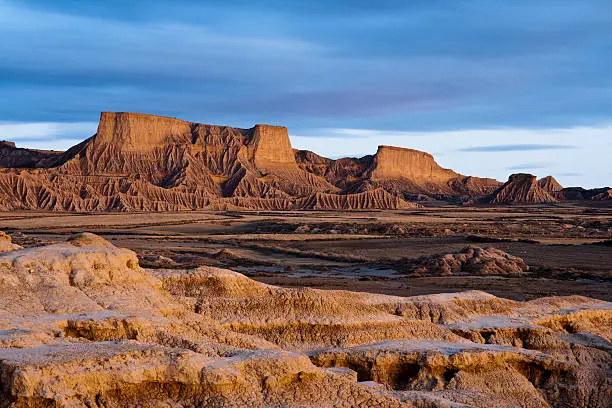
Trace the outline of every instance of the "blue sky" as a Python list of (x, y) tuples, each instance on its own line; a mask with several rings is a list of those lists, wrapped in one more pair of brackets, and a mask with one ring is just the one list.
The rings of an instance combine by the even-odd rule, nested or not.
[(612, 184), (612, 45), (612, 1), (605, 0), (433, 0), (389, 1), (329, 0), (123, 1), (54, 0), (24, 1), (0, 0), (0, 138), (14, 140), (21, 146), (65, 148), (94, 133), (100, 111), (134, 111), (173, 116), (192, 121), (247, 127), (259, 122), (288, 126), (295, 147), (310, 148), (324, 155), (360, 155), (373, 152), (378, 144), (393, 144), (433, 152), (441, 164), (466, 174), (506, 179), (511, 172), (526, 171), (542, 176), (552, 173), (565, 185), (599, 186)]

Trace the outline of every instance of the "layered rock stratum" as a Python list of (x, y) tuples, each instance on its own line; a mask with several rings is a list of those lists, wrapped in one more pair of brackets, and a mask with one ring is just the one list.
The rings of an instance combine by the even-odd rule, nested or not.
[(556, 203), (560, 200), (554, 197), (554, 191), (550, 189), (555, 188), (553, 181), (547, 180), (542, 178), (543, 182), (537, 180), (535, 175), (520, 173), (511, 175), (506, 183), (505, 183), (491, 194), (482, 198), (475, 200), (477, 202), (491, 204), (518, 204), (516, 203), (531, 204), (542, 203), (547, 204)]
[[(587, 197), (591, 199), (609, 199), (605, 192), (564, 192), (553, 178), (546, 178), (535, 184), (528, 180), (517, 180), (506, 186), (493, 179), (466, 176), (441, 167), (430, 154), (416, 150), (381, 145), (375, 154), (357, 158), (328, 159), (309, 151), (293, 150), (286, 127), (261, 125), (245, 129), (188, 122), (173, 118), (126, 112), (102, 112), (96, 134), (64, 152), (43, 151), (19, 148), (10, 142), (0, 142), (0, 211), (21, 209), (61, 211), (167, 211), (213, 209), (297, 210), (301, 209), (326, 210), (391, 209), (419, 206), (413, 201), (444, 200), (456, 203), (474, 202), (505, 203), (547, 203), (567, 197)], [(528, 183), (528, 187), (513, 187)]]
[(206, 267), (190, 270), (140, 268), (135, 252), (116, 247), (96, 235), (84, 233), (58, 244), (10, 251), (0, 255), (0, 407), (203, 407), (489, 407), (608, 407), (612, 400), (610, 381), (612, 357), (612, 303), (577, 296), (544, 298), (526, 302), (509, 301), (480, 291), (412, 297), (401, 297), (344, 291), (278, 287), (259, 283), (231, 270)]
[[(63, 211), (94, 211), (109, 210), (132, 211), (163, 211), (211, 208), (294, 209), (336, 209), (399, 208), (412, 205), (382, 189), (342, 195), (340, 189), (323, 178), (302, 169), (297, 165), (286, 127), (257, 125), (249, 129), (199, 124), (166, 117), (123, 112), (119, 113), (103, 112), (95, 135), (60, 155), (41, 155), (8, 145), (0, 163), (5, 168), (0, 175), (0, 208), (5, 210), (20, 209), (37, 209)], [(27, 160), (22, 158), (27, 153)]]
[(483, 178), (465, 176), (448, 169), (443, 168), (436, 163), (432, 155), (417, 150), (388, 146), (379, 146), (375, 155), (358, 158), (345, 158), (334, 160), (323, 158), (309, 151), (297, 151), (296, 156), (300, 167), (324, 178), (345, 192), (363, 192), (378, 188), (382, 188), (399, 196), (406, 200), (419, 200), (435, 198), (440, 199), (455, 199), (463, 202), (471, 197), (491, 193), (502, 184), (495, 180)]

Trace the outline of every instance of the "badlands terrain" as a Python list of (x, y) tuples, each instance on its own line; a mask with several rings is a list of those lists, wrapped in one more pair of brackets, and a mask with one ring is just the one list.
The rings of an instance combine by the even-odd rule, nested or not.
[(188, 122), (173, 118), (126, 112), (102, 112), (96, 133), (64, 152), (34, 150), (18, 147), (11, 141), (0, 141), (0, 210), (93, 211), (154, 211), (250, 209), (263, 210), (348, 210), (413, 208), (425, 203), (444, 203), (474, 205), (493, 204), (584, 202), (609, 206), (612, 196), (610, 187), (589, 190), (578, 187), (564, 188), (551, 176), (539, 180), (528, 174), (512, 174), (505, 184), (493, 179), (463, 175), (438, 165), (431, 154), (411, 149), (380, 145), (374, 154), (358, 158), (351, 157), (330, 159), (309, 151), (292, 149), (287, 127), (260, 125), (245, 129)]
[(608, 207), (529, 206), (517, 207), (448, 207), (358, 212), (279, 212), (219, 211), (127, 214), (123, 213), (81, 214), (22, 212), (0, 213), (1, 242), (0, 267), (0, 407), (240, 407), (247, 406), (270, 407), (609, 407), (611, 402), (612, 325), (610, 232), (612, 227), (612, 212)]
[(554, 178), (514, 173), (506, 182), (465, 175), (440, 167), (429, 153), (382, 145), (372, 156), (332, 159), (292, 148), (286, 128), (259, 124), (247, 129), (202, 124), (149, 115), (104, 112), (96, 133), (65, 152), (25, 149), (7, 141), (0, 143), (0, 408), (43, 407), (483, 407), (608, 407), (612, 405), (612, 189), (563, 188)]

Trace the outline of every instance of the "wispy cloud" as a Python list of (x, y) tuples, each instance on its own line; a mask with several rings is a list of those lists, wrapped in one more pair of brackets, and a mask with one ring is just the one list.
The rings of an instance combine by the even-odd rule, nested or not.
[(0, 140), (7, 140), (15, 142), (17, 146), (24, 147), (48, 149), (65, 150), (78, 142), (87, 138), (96, 132), (97, 123), (89, 122), (74, 122), (70, 123), (56, 122), (40, 122), (26, 123), (4, 122), (0, 122)]
[[(540, 177), (552, 174), (559, 177), (559, 181), (563, 184), (565, 178), (573, 184), (581, 184), (586, 187), (594, 187), (609, 183), (609, 175), (601, 172), (601, 163), (607, 163), (609, 154), (608, 141), (612, 132), (612, 124), (590, 127), (471, 129), (430, 132), (411, 132), (392, 130), (337, 128), (305, 130), (301, 135), (292, 135), (294, 147), (308, 149), (329, 157), (360, 156), (374, 153), (379, 145), (391, 145), (416, 149), (432, 153), (440, 165), (467, 175), (493, 177), (499, 180), (506, 180), (509, 173), (521, 170), (532, 172)], [(576, 160), (577, 152), (590, 160)], [(567, 173), (583, 173), (579, 175)]]
[(522, 164), (514, 165), (506, 167), (507, 170), (525, 170), (538, 169), (542, 169), (549, 168), (551, 164), (552, 163), (524, 163)]
[(556, 175), (564, 177), (579, 177), (584, 176), (584, 173), (576, 172), (558, 172), (560, 173), (556, 173)]
[(498, 145), (478, 146), (474, 146), (463, 148), (457, 149), (458, 151), (467, 152), (500, 152), (523, 151), (553, 150), (566, 149), (577, 149), (577, 146), (566, 145), (544, 144), (512, 144), (508, 145)]

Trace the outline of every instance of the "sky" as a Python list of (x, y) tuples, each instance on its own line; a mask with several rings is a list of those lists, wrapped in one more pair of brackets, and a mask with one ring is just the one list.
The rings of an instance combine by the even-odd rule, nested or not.
[(329, 157), (360, 156), (374, 153), (380, 143), (429, 151), (441, 165), (465, 174), (506, 180), (510, 173), (527, 172), (542, 176), (552, 174), (565, 186), (597, 187), (612, 184), (612, 1), (606, 0), (300, 0), (163, 1), (159, 0), (0, 0), (0, 139), (13, 140), (18, 146), (62, 150), (94, 134), (101, 111), (131, 111), (171, 116), (190, 121), (247, 128), (259, 122), (287, 126), (294, 145)]

